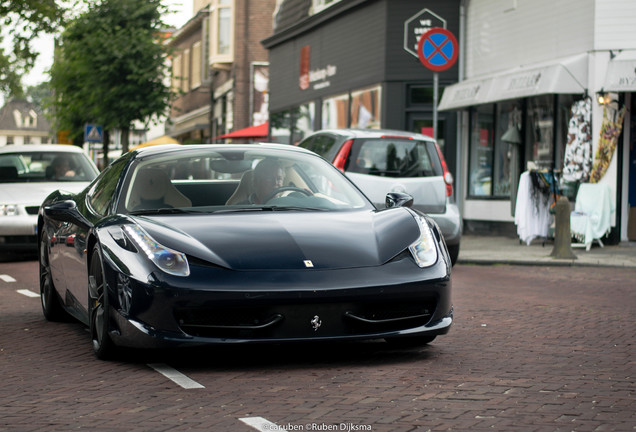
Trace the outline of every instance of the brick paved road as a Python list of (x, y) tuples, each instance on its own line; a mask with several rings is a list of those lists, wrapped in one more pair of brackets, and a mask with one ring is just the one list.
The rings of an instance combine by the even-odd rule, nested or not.
[[(615, 269), (494, 266), (456, 266), (453, 276), (456, 320), (451, 333), (423, 349), (406, 351), (392, 350), (381, 343), (338, 345), (234, 348), (131, 355), (123, 362), (96, 361), (90, 350), (88, 333), (79, 323), (45, 323), (38, 300), (15, 292), (20, 289), (37, 290), (36, 262), (0, 263), (0, 276), (9, 272), (17, 282), (0, 281), (0, 431), (66, 431), (70, 430), (115, 431), (256, 431), (238, 419), (248, 417), (264, 417), (276, 424), (301, 430), (343, 430), (404, 431), (420, 430), (583, 431), (636, 431), (635, 363), (636, 305), (636, 270)], [(205, 387), (186, 390), (155, 371), (149, 363), (165, 363)]]

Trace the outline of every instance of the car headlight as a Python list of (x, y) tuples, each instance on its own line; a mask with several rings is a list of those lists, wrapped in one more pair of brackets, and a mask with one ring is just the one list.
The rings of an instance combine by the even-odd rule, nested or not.
[(130, 238), (146, 255), (154, 264), (166, 273), (177, 276), (188, 276), (190, 273), (188, 262), (185, 254), (162, 245), (157, 242), (141, 228), (135, 225), (127, 225), (123, 228)]
[(436, 263), (438, 256), (437, 248), (435, 242), (431, 229), (425, 219), (418, 215), (414, 215), (420, 229), (420, 237), (414, 243), (409, 246), (409, 249), (415, 261), (420, 268), (423, 268), (431, 266)]
[(0, 205), (0, 216), (16, 216), (18, 213), (18, 207), (17, 205), (7, 204), (3, 204), (5, 205)]

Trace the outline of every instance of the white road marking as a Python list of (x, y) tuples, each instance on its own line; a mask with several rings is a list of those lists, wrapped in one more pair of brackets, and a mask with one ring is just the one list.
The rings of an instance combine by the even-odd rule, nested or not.
[(156, 364), (148, 364), (148, 366), (152, 368), (156, 371), (185, 389), (205, 388), (204, 386), (195, 381), (178, 371), (165, 364), (158, 363), (160, 364), (154, 363)]
[(17, 292), (28, 297), (34, 298), (39, 297), (41, 295), (27, 289), (20, 289), (22, 290), (17, 290)]
[(240, 418), (239, 420), (248, 425), (261, 432), (266, 432), (278, 430), (284, 430), (279, 426), (262, 417), (247, 417), (245, 418)]
[(0, 277), (3, 281), (8, 283), (15, 282), (17, 280), (10, 276), (5, 274), (1, 274)]

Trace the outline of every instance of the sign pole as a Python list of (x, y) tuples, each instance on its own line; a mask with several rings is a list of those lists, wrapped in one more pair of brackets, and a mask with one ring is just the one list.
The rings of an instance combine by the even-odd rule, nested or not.
[(451, 32), (443, 28), (432, 28), (420, 36), (417, 51), (420, 62), (426, 67), (433, 72), (433, 138), (437, 140), (438, 133), (437, 129), (438, 123), (438, 112), (437, 107), (438, 101), (439, 79), (438, 72), (447, 70), (455, 64), (458, 56), (458, 45), (457, 40)]
[(438, 132), (437, 127), (438, 129), (438, 114), (437, 110), (438, 92), (439, 81), (438, 72), (434, 72), (433, 77), (433, 140), (437, 141)]

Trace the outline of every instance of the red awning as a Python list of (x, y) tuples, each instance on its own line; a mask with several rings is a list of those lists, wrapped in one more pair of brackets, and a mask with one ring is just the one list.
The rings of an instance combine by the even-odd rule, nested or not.
[(243, 138), (252, 138), (256, 139), (263, 138), (267, 138), (268, 134), (268, 122), (263, 123), (263, 124), (242, 129), (237, 130), (226, 134), (215, 137), (215, 139)]

